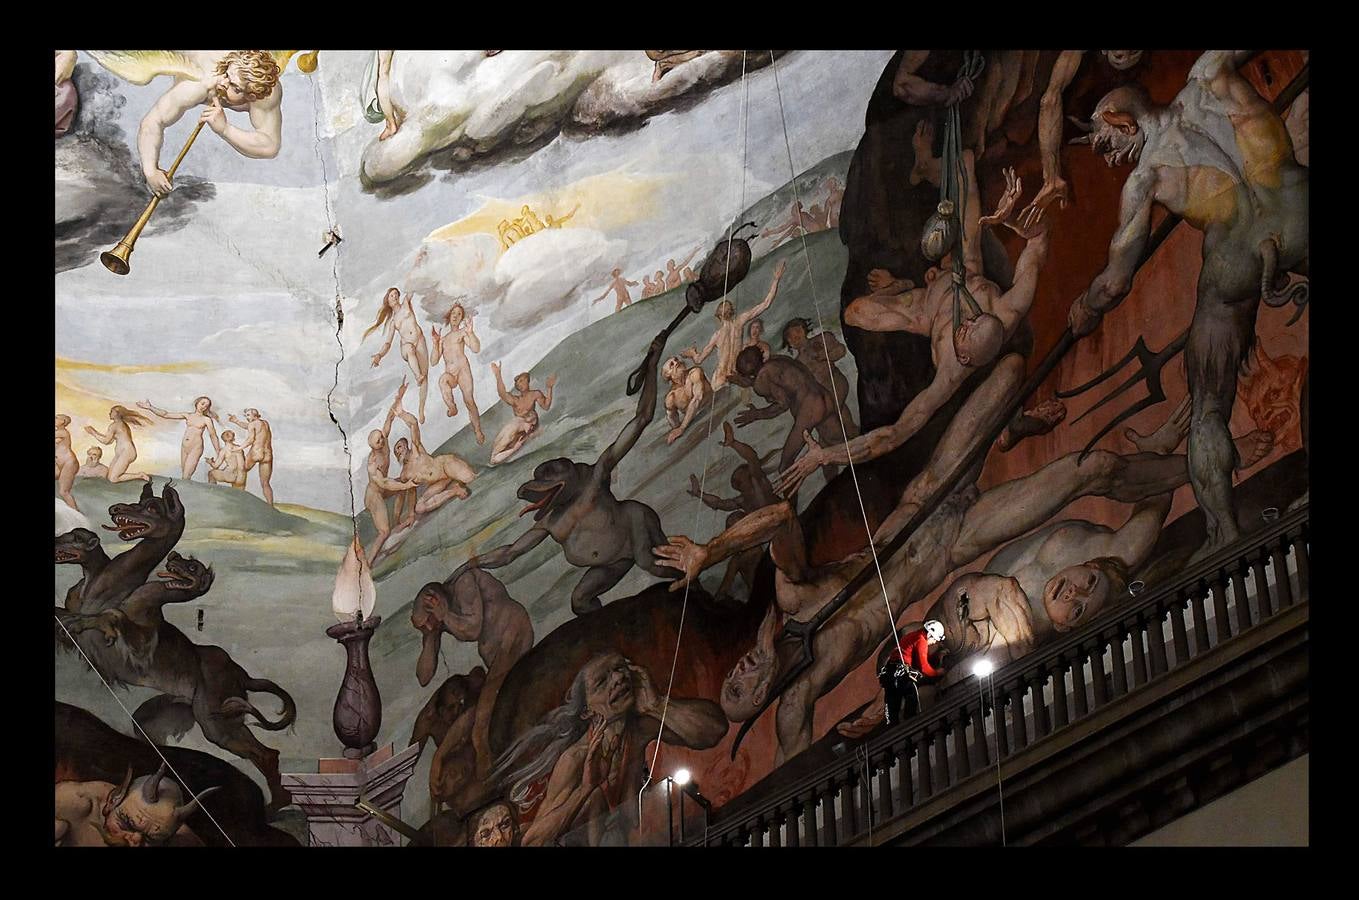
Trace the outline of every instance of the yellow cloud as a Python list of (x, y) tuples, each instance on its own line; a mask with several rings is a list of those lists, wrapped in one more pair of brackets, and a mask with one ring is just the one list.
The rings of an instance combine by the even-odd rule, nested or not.
[(549, 215), (559, 218), (566, 216), (578, 205), (578, 209), (564, 227), (581, 226), (607, 231), (647, 218), (655, 212), (655, 196), (663, 179), (611, 173), (584, 178), (559, 189), (508, 199), (490, 199), (473, 213), (430, 233), (425, 240), (445, 240), (476, 233), (498, 236), (499, 222), (520, 216), (524, 205), (529, 205), (543, 220)]
[[(180, 373), (204, 371), (206, 367), (199, 363), (182, 363), (147, 366), (116, 366), (91, 363), (57, 357), (55, 363), (56, 374), (55, 387), (55, 412), (72, 417), (70, 431), (79, 457), (83, 460), (85, 448), (98, 443), (83, 430), (87, 424), (103, 432), (107, 428), (109, 408), (116, 404), (133, 405), (125, 398), (114, 398), (88, 389), (69, 376), (79, 373), (135, 374), (146, 372)], [(158, 440), (145, 428), (134, 429), (134, 437), (139, 453), (134, 469), (168, 473), (177, 472), (178, 458), (175, 451), (178, 442), (174, 438)], [(108, 463), (114, 448), (104, 446), (104, 462)], [(152, 420), (159, 425), (170, 425), (159, 420)]]
[(54, 360), (58, 376), (64, 373), (82, 372), (94, 372), (114, 374), (167, 373), (191, 373), (208, 371), (209, 366), (200, 362), (188, 362), (153, 365), (137, 365), (133, 366), (100, 364), (59, 357)]

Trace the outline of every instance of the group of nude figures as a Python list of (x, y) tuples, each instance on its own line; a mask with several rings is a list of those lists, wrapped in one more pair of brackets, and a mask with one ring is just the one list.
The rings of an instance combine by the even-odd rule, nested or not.
[[(246, 489), (248, 471), (256, 470), (262, 494), (270, 505), (275, 504), (271, 483), (273, 460), (271, 427), (256, 408), (246, 408), (242, 419), (233, 414), (228, 415), (229, 421), (245, 432), (246, 441), (238, 445), (236, 431), (224, 429), (219, 437), (216, 427), (221, 421), (208, 396), (195, 398), (192, 411), (170, 412), (156, 407), (147, 400), (136, 403), (138, 407), (164, 420), (181, 420), (186, 424), (181, 446), (181, 474), (184, 481), (192, 480), (205, 453), (205, 433), (212, 444), (216, 456), (207, 457), (207, 481), (211, 484), (224, 484), (237, 489)], [(101, 478), (113, 483), (150, 479), (150, 474), (130, 470), (138, 455), (132, 429), (153, 424), (144, 414), (116, 404), (109, 410), (109, 427), (103, 432), (87, 424), (84, 431), (102, 444), (114, 446), (114, 457), (107, 466), (102, 463), (103, 450), (98, 446), (89, 447), (83, 466), (75, 454), (69, 429), (71, 417), (58, 413), (55, 420), (56, 478), (59, 495), (68, 506), (79, 511), (71, 490), (76, 478)]]
[[(411, 302), (411, 295), (393, 287), (386, 292), (377, 320), (364, 334), (364, 338), (380, 328), (385, 339), (382, 348), (372, 357), (372, 367), (379, 366), (395, 340), (418, 385), (417, 416), (404, 411), (403, 398), (410, 382), (404, 378), (382, 428), (369, 432), (368, 484), (364, 504), (372, 517), (377, 534), (366, 554), (371, 565), (392, 533), (392, 517), (388, 514), (387, 499), (396, 496), (395, 517), (399, 527), (414, 525), (416, 516), (431, 512), (451, 500), (469, 497), (468, 486), (476, 476), (474, 468), (453, 453), (431, 455), (422, 444), (419, 426), (424, 423), (430, 357), (425, 337)], [(445, 331), (434, 325), (430, 330), (435, 360), (443, 359), (444, 372), (437, 383), (449, 418), (459, 413), (454, 388), (459, 389), (479, 446), (485, 442), (468, 353), (480, 353), (481, 341), (474, 329), (473, 318), (460, 303), (454, 303), (444, 319)], [(507, 462), (539, 431), (538, 409), (550, 410), (557, 376), (548, 376), (545, 391), (531, 388), (529, 372), (516, 375), (511, 389), (505, 386), (500, 363), (491, 363), (499, 397), (514, 413), (492, 443), (490, 465)], [(389, 477), (389, 447), (391, 427), (399, 416), (411, 433), (390, 446), (403, 468), (398, 478)]]

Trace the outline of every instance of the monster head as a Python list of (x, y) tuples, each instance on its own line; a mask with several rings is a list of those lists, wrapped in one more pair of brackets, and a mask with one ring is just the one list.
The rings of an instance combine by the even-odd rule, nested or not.
[(55, 564), (74, 564), (83, 565), (86, 560), (102, 552), (98, 536), (87, 529), (77, 528), (55, 537)]
[(183, 790), (172, 781), (164, 780), (168, 766), (164, 762), (154, 774), (133, 780), (131, 766), (122, 784), (112, 790), (104, 801), (101, 811), (104, 819), (100, 829), (107, 844), (114, 846), (153, 846), (167, 843), (178, 831), (185, 821), (199, 809), (201, 800), (220, 788), (211, 786), (185, 804)]
[(113, 526), (101, 526), (105, 529), (118, 532), (120, 539), (127, 541), (147, 539), (178, 538), (184, 527), (185, 511), (176, 491), (167, 483), (161, 497), (155, 497), (150, 482), (145, 482), (139, 501), (134, 504), (119, 503), (111, 505), (108, 510)]
[(168, 587), (179, 590), (194, 591), (201, 595), (209, 590), (214, 580), (212, 569), (196, 559), (182, 556), (172, 550), (165, 559), (165, 569), (157, 573), (159, 577), (166, 579), (163, 583)]
[(569, 504), (581, 493), (581, 487), (589, 475), (590, 466), (578, 463), (566, 458), (556, 458), (540, 464), (534, 471), (533, 479), (522, 484), (517, 491), (518, 498), (529, 502), (529, 506), (520, 511), (519, 516), (534, 511), (534, 520), (539, 521), (550, 512)]

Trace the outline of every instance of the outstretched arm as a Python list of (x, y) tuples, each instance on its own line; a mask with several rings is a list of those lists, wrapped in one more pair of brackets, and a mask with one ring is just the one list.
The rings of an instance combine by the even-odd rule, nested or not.
[(112, 424), (110, 426), (107, 433), (102, 433), (98, 431), (92, 426), (86, 425), (84, 430), (105, 445), (113, 443), (115, 438)]
[(1039, 121), (1039, 134), (1040, 154), (1044, 184), (1030, 205), (1029, 210), (1043, 208), (1056, 199), (1064, 209), (1068, 198), (1068, 187), (1062, 175), (1061, 160), (1063, 125), (1063, 97), (1081, 64), (1085, 50), (1064, 50), (1059, 56), (1050, 75), (1048, 84), (1040, 102)]
[(1046, 259), (1049, 247), (1049, 231), (1046, 224), (1042, 224), (1039, 231), (1029, 238), (1016, 264), (1013, 285), (997, 300), (995, 312), (1005, 328), (1007, 334), (1012, 333), (1020, 320), (1027, 316), (1035, 297), (1038, 275)]
[(156, 407), (148, 400), (137, 403), (137, 406), (148, 411), (161, 418), (169, 420), (185, 420), (189, 417), (187, 413), (173, 413)]
[(786, 268), (786, 260), (781, 260), (777, 265), (768, 291), (766, 296), (759, 304), (737, 317), (737, 326), (743, 329), (748, 322), (765, 312), (772, 304), (776, 296), (779, 284)]
[(701, 351), (695, 351), (691, 348), (686, 348), (681, 354), (693, 361), (700, 366), (712, 352), (716, 349), (720, 333), (720, 329), (715, 331), (711, 338)]
[(206, 99), (209, 94), (209, 86), (204, 82), (185, 80), (177, 83), (161, 96), (143, 118), (139, 127), (137, 141), (138, 152), (144, 176), (149, 186), (157, 196), (163, 196), (171, 190), (169, 179), (159, 167), (159, 157), (165, 130), (176, 123), (188, 111)]
[(426, 453), (421, 442), (419, 423), (415, 416), (401, 408), (396, 410), (396, 414), (406, 425), (410, 431), (413, 447), (422, 454)]
[[(903, 279), (894, 279), (884, 270), (877, 270), (882, 273), (881, 290), (875, 290), (873, 294), (857, 298), (845, 308), (844, 319), (846, 325), (868, 331), (878, 332), (915, 331), (919, 326), (912, 314), (912, 307), (922, 302), (926, 294), (926, 289), (910, 287), (911, 282)], [(870, 276), (870, 287), (874, 277)]]
[(639, 398), (636, 414), (622, 430), (614, 443), (604, 450), (596, 462), (596, 475), (606, 477), (629, 451), (654, 417), (658, 391), (658, 366), (664, 347), (664, 342), (659, 334), (651, 343), (644, 363), (645, 373), (643, 385)]
[(703, 571), (743, 551), (769, 542), (796, 515), (791, 504), (785, 501), (752, 512), (705, 544), (698, 544), (683, 535), (672, 537), (669, 543), (653, 549), (659, 566), (676, 569), (683, 573), (683, 577), (671, 583), (670, 592), (680, 590)]
[(1141, 256), (1149, 240), (1151, 213), (1154, 197), (1155, 175), (1135, 170), (1125, 183), (1122, 193), (1120, 212), (1120, 225), (1111, 242), (1106, 267), (1094, 280), (1088, 290), (1073, 303), (1068, 322), (1076, 336), (1080, 337), (1094, 330), (1103, 315), (1117, 306), (1128, 295)]
[(475, 332), (470, 313), (467, 318), (465, 331), (464, 344), (465, 349), (473, 353), (479, 353), (481, 350), (481, 343), (479, 338)]
[(512, 543), (499, 547), (484, 554), (474, 555), (449, 577), (446, 583), (451, 584), (464, 572), (472, 568), (497, 568), (505, 566), (535, 547), (548, 536), (548, 531), (544, 528), (535, 525)]
[(1248, 61), (1257, 51), (1247, 50), (1210, 50), (1202, 54), (1194, 64), (1189, 74), (1190, 79), (1212, 80), (1224, 74), (1233, 73)]
[(553, 399), (553, 392), (558, 379), (555, 374), (548, 377), (546, 384), (546, 393), (540, 392), (536, 402), (545, 411), (550, 410)]
[(210, 127), (241, 155), (255, 159), (267, 159), (276, 157), (280, 149), (282, 124), (281, 105), (281, 95), (282, 87), (280, 82), (268, 97), (251, 103), (249, 107), (249, 118), (253, 130), (244, 130), (229, 124), (216, 100), (214, 104), (221, 115), (221, 128), (210, 122)]
[(962, 79), (950, 85), (938, 84), (929, 81), (915, 74), (930, 54), (930, 50), (906, 50), (893, 82), (893, 93), (896, 98), (911, 106), (944, 106), (965, 98), (971, 94), (973, 87), (970, 79)]
[(495, 377), (497, 392), (502, 402), (512, 407), (516, 398), (507, 391), (502, 377), (501, 368), (499, 363), (493, 363), (491, 367)]

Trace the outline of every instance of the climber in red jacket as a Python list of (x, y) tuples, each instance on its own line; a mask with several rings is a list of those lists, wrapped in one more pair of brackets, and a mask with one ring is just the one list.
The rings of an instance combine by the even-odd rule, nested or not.
[(931, 666), (928, 656), (930, 646), (944, 640), (944, 628), (938, 620), (929, 620), (919, 629), (901, 636), (898, 646), (893, 647), (879, 673), (879, 680), (885, 691), (886, 701), (886, 721), (889, 726), (901, 721), (900, 715), (903, 701), (908, 701), (907, 717), (915, 715), (920, 707), (917, 683), (922, 676), (941, 677), (944, 672)]

